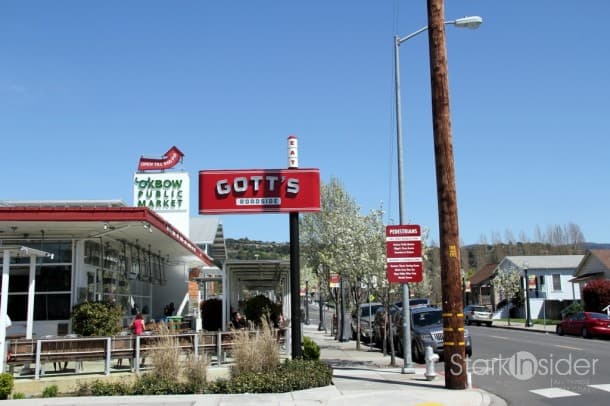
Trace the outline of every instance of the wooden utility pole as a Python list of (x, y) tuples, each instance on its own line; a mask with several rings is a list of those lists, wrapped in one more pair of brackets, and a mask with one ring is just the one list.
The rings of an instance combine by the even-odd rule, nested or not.
[(454, 164), (449, 103), (449, 92), (445, 36), (444, 0), (427, 0), (432, 105), (439, 219), (443, 325), (444, 335), (445, 387), (449, 389), (467, 389), (467, 379), (462, 297), (460, 269), (461, 267)]

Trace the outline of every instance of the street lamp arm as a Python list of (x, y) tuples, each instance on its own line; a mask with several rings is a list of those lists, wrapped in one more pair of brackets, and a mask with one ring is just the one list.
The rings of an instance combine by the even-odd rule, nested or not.
[(428, 26), (425, 26), (418, 30), (401, 38), (396, 37), (397, 46), (408, 40), (428, 30)]
[[(454, 25), (461, 28), (465, 27), (466, 28), (476, 29), (481, 25), (483, 21), (482, 17), (478, 16), (469, 16), (453, 20), (445, 21), (444, 24), (447, 25)], [(396, 37), (396, 41), (397, 45), (401, 45), (404, 42), (428, 30), (428, 26), (424, 26), (418, 30), (401, 38)]]

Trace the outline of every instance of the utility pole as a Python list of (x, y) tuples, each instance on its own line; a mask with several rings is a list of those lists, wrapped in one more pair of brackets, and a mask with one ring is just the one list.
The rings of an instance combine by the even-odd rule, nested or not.
[(444, 333), (445, 387), (449, 389), (467, 389), (467, 379), (462, 296), (460, 276), (461, 261), (460, 256), (457, 203), (449, 102), (449, 92), (445, 35), (444, 0), (427, 0), (432, 106), (439, 220), (442, 297), (442, 309)]

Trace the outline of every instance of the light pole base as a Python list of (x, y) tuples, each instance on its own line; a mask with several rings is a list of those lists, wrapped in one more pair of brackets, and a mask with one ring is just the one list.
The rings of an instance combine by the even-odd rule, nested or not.
[(407, 364), (401, 368), (401, 374), (415, 374), (415, 369), (412, 364)]

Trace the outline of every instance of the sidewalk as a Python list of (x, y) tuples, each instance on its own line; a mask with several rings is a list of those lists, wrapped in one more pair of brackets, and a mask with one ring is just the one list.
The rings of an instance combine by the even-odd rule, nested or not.
[(423, 366), (416, 364), (415, 374), (401, 374), (402, 358), (396, 358), (396, 367), (389, 367), (390, 357), (384, 355), (376, 348), (370, 349), (364, 344), (357, 350), (354, 340), (341, 343), (325, 332), (317, 331), (317, 325), (305, 325), (303, 329), (303, 334), (313, 339), (321, 347), (321, 358), (333, 366), (333, 385), (325, 387), (279, 394), (196, 395), (152, 396), (45, 398), (2, 401), (3, 405), (40, 406), (50, 405), (65, 406), (83, 404), (105, 406), (148, 405), (195, 406), (216, 406), (237, 405), (242, 406), (263, 404), (268, 405), (325, 405), (329, 406), (342, 405), (380, 405), (387, 406), (391, 404), (410, 405), (443, 405), (467, 406), (507, 405), (503, 400), (485, 391), (479, 389), (453, 390), (444, 388), (443, 371), (437, 370), (438, 377), (432, 381), (425, 379)]

